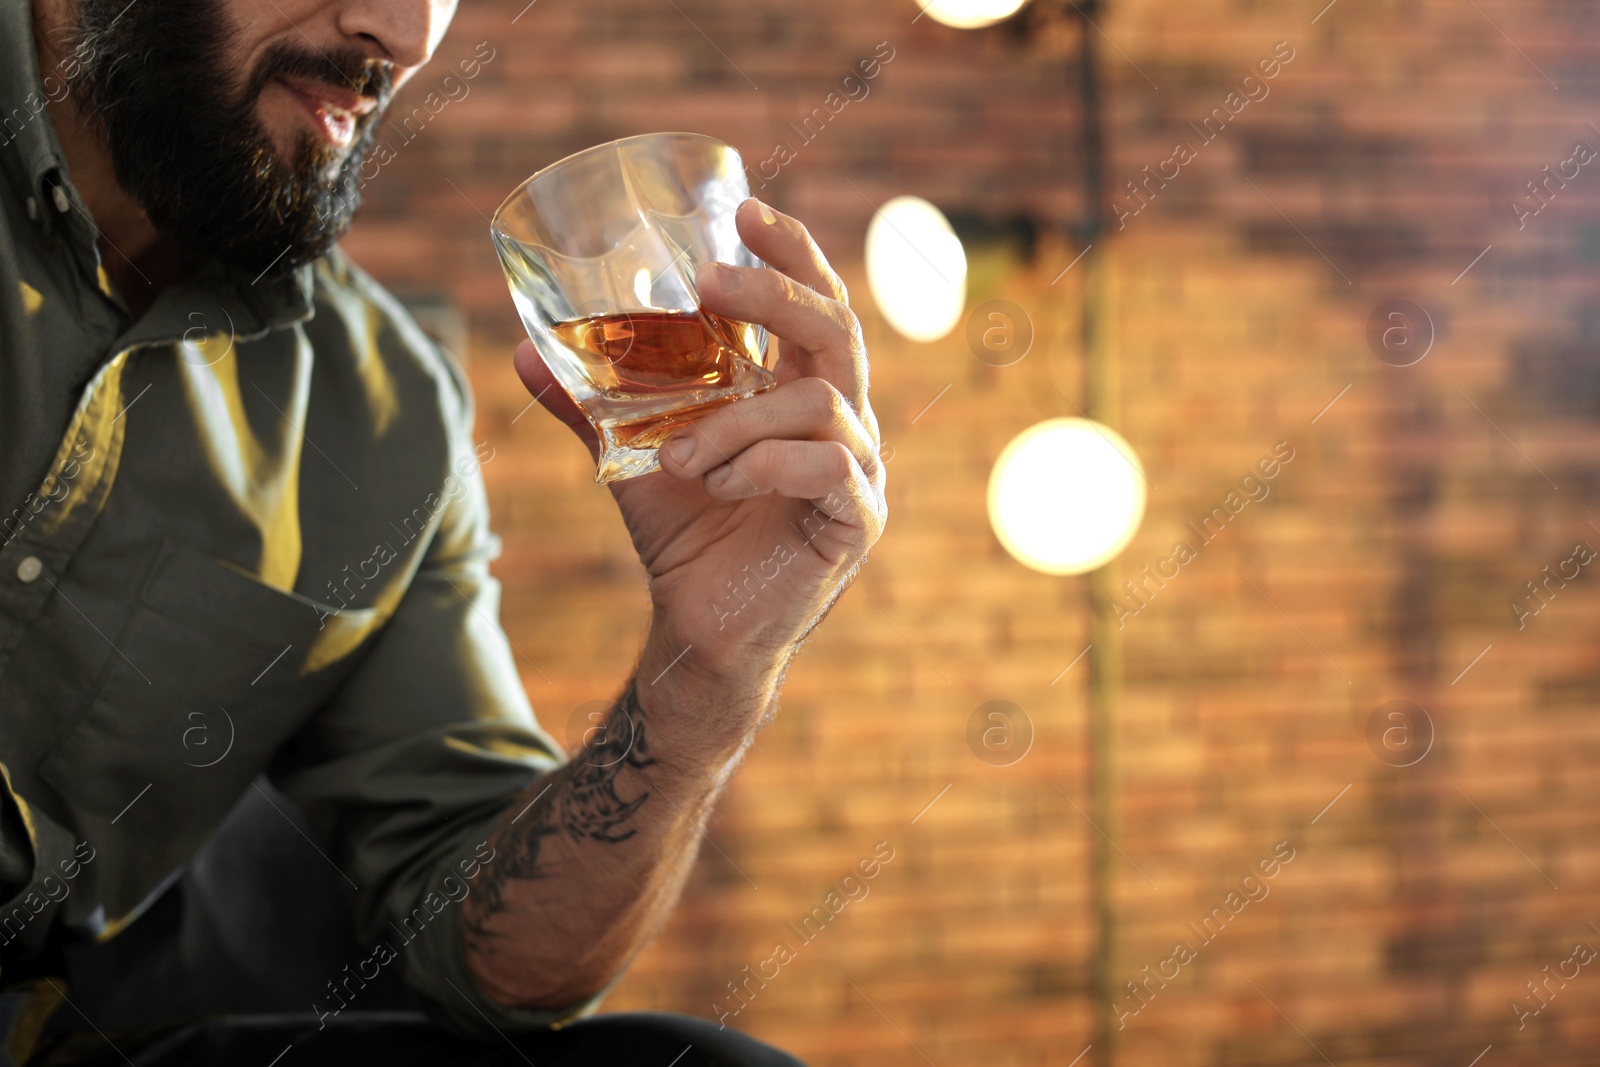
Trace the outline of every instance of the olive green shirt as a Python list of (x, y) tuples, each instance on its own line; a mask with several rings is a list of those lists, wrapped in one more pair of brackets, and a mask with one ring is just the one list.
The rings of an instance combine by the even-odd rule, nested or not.
[(261, 773), (305, 810), (324, 853), (345, 877), (362, 939), (390, 941), (407, 981), (442, 1019), (466, 1032), (547, 1024), (556, 1014), (499, 1009), (480, 994), (464, 965), (458, 901), (493, 858), (484, 842), (512, 797), (564, 758), (535, 722), (501, 629), (481, 466), (494, 450), (472, 439), (472, 401), (463, 375), (384, 290), (337, 251), (284, 277), (252, 279), (209, 264), (163, 292), (144, 316), (132, 317), (101, 267), (93, 224), (72, 184), (44, 102), (60, 77), (38, 69), (27, 0), (0, 0), (0, 515), (0, 794), (11, 828), (0, 836), (0, 882), (28, 882), (0, 906), (0, 963), (35, 953), (53, 923), (95, 939), (115, 936), (170, 883)]

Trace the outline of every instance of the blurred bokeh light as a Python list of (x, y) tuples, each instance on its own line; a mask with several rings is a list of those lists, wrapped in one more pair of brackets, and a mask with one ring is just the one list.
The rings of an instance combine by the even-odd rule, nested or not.
[(961, 319), (966, 291), (967, 261), (961, 242), (940, 209), (922, 198), (900, 195), (884, 204), (874, 215), (867, 231), (865, 257), (871, 292), (887, 322), (908, 339), (926, 342), (936, 341), (948, 334)]
[(988, 484), (989, 519), (1002, 545), (1020, 562), (1043, 573), (1059, 575), (1081, 574), (1105, 564), (1124, 550), (1136, 532), (1144, 511), (1146, 497), (1144, 475), (1134, 450), (1111, 429), (1086, 419), (1062, 418), (1034, 424), (1011, 441), (996, 461)]
[(1007, 18), (1019, 10), (1028, 0), (932, 0), (924, 6), (924, 13), (948, 26), (966, 29), (987, 26)]

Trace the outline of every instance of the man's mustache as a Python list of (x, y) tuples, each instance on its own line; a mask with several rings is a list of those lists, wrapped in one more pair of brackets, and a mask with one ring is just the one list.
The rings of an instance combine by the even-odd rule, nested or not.
[(244, 99), (253, 103), (270, 80), (285, 76), (315, 80), (350, 90), (376, 102), (371, 112), (360, 117), (360, 121), (373, 121), (386, 110), (393, 93), (394, 83), (394, 65), (391, 61), (367, 57), (354, 47), (336, 48), (330, 51), (306, 51), (282, 42), (271, 47), (263, 57), (252, 77)]

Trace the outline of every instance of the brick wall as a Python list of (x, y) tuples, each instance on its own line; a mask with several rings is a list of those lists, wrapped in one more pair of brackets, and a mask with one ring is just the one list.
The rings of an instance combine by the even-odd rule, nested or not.
[[(1076, 238), (1046, 231), (1031, 262), (975, 245), (970, 304), (1005, 298), (1026, 310), (1038, 334), (1031, 354), (1005, 369), (975, 360), (960, 332), (929, 346), (900, 341), (875, 314), (858, 260), (873, 203), (915, 192), (958, 214), (1067, 222), (1080, 210), (1077, 34), (1030, 11), (1017, 25), (961, 34), (900, 3), (513, 0), (467, 6), (408, 101), (485, 41), (495, 58), (375, 177), (349, 249), (382, 279), (415, 299), (445, 299), (464, 315), (504, 559), (505, 621), (535, 705), (558, 731), (582, 704), (611, 695), (630, 666), (646, 618), (642, 574), (579, 445), (527, 404), (507, 360), (518, 330), (481, 218), (528, 172), (588, 143), (656, 128), (691, 128), (724, 137), (756, 164), (788, 141), (796, 153), (764, 192), (811, 225), (851, 286), (873, 347), (874, 399), (891, 452), (891, 527), (868, 569), (797, 662), (783, 704), (718, 814), (683, 906), (607, 1004), (712, 1014), (782, 940), (794, 953), (731, 1022), (819, 1064), (1073, 1064), (1177, 1065), (1404, 1064), (1481, 1066), (1591, 1064), (1600, 1022), (1600, 974), (1549, 981), (1542, 1011), (1529, 991), (1585, 943), (1599, 950), (1599, 598), (1590, 569), (1514, 612), (1516, 598), (1583, 540), (1600, 549), (1600, 393), (1589, 299), (1600, 279), (1600, 178), (1586, 165), (1533, 215), (1526, 185), (1600, 140), (1594, 12), (1565, 2), (1119, 0), (1095, 16), (1106, 90), (1109, 194), (1125, 215), (1101, 241), (1113, 378), (1099, 414), (1135, 445), (1152, 485), (1143, 529), (1100, 586), (1102, 652), (1061, 673), (1092, 638), (1089, 579), (1042, 577), (1017, 566), (988, 532), (983, 493), (992, 460), (1017, 431), (1086, 403), (1079, 326), (1084, 277)], [(1122, 592), (1284, 440), (1295, 457), (1177, 576), (1136, 601)], [(1399, 297), (1423, 306), (1437, 334), (1426, 358), (1410, 368), (1380, 363), (1367, 341), (1374, 309)], [(992, 698), (1019, 704), (1035, 731), (1028, 755), (1004, 768), (977, 760), (965, 740), (973, 710)], [(1369, 718), (1391, 699), (1424, 708), (1436, 736), (1424, 760), (1391, 767), (1368, 746)], [(858, 899), (807, 943), (795, 925), (880, 841), (894, 852)], [(791, 129), (883, 41), (895, 58), (808, 144)], [(1191, 128), (1225, 100), (1281, 41), (1294, 55), (1208, 144)], [(1179, 140), (1196, 156), (1139, 201), (1124, 184), (1171, 157)], [(1094, 671), (1109, 702), (1110, 738), (1092, 762), (1087, 748)], [(1112, 783), (1110, 812), (1093, 807), (1091, 772)], [(1108, 852), (1089, 815), (1106, 816), (1117, 850)], [(1110, 942), (1099, 939), (1096, 904), (1109, 908)]]

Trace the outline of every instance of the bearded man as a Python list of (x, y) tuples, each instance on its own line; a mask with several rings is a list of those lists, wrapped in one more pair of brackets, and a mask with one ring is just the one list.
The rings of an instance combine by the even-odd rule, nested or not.
[[(739, 233), (769, 268), (703, 267), (698, 284), (706, 310), (765, 326), (783, 340), (777, 388), (713, 413), (662, 448), (662, 471), (610, 487), (650, 581), (650, 633), (592, 748), (567, 755), (536, 723), (501, 630), (481, 467), (494, 448), (474, 441), (471, 395), (461, 374), (388, 294), (334, 247), (359, 203), (360, 165), (392, 95), (429, 60), (455, 11), (451, 0), (0, 0), (0, 628), (0, 1023), (7, 1062), (185, 1064), (794, 1063), (787, 1055), (708, 1021), (665, 1015), (587, 1016), (674, 906), (713, 806), (775, 702), (791, 657), (857, 571), (887, 518), (862, 335), (842, 285), (801, 224), (752, 199), (739, 207)], [(188, 918), (162, 972), (143, 949), (119, 953), (202, 867), (244, 799), (299, 834), (294, 846), (343, 890), (360, 949), (293, 1013), (194, 1020), (99, 1014), (96, 987), (127, 998), (193, 979)], [(715, 593), (781, 541), (797, 553), (732, 625), (719, 625)], [(526, 342), (514, 357), (529, 390), (594, 451), (594, 435)], [(250, 904), (250, 885), (209, 907), (224, 942)], [(376, 984), (397, 975), (421, 1012), (376, 1012)]]

